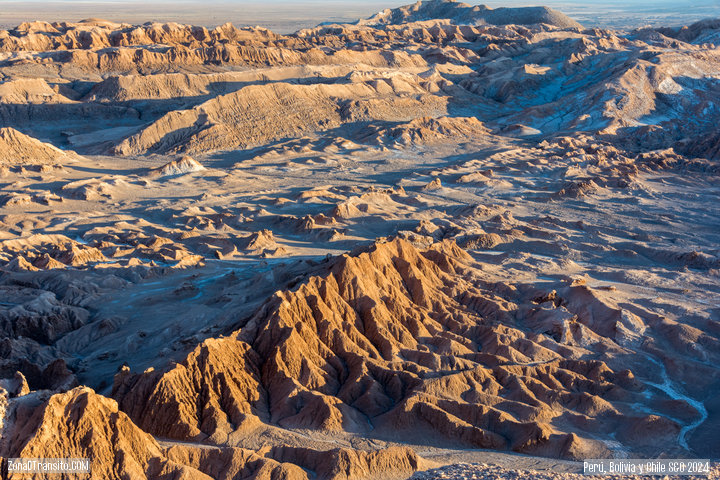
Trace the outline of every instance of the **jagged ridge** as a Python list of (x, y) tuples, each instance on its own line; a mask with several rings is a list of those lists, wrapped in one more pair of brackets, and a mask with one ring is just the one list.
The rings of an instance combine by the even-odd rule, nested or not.
[(631, 373), (615, 373), (602, 362), (575, 360), (566, 347), (511, 327), (514, 304), (502, 298), (510, 292), (474, 278), (470, 258), (453, 243), (446, 242), (421, 252), (402, 239), (374, 246), (367, 252), (339, 258), (325, 276), (311, 277), (295, 291), (279, 292), (231, 336), (204, 341), (181, 363), (167, 371), (155, 371), (137, 375), (126, 370), (116, 377), (113, 394), (122, 407), (142, 428), (154, 434), (179, 439), (239, 443), (244, 434), (271, 425), (286, 428), (303, 428), (329, 432), (355, 432), (387, 438), (419, 431), (436, 432), (423, 438), (436, 438), (438, 433), (473, 446), (574, 457), (603, 448), (589, 436), (563, 433), (564, 417), (583, 417), (586, 426), (612, 423), (621, 428), (619, 407), (611, 403), (630, 401), (635, 395)]

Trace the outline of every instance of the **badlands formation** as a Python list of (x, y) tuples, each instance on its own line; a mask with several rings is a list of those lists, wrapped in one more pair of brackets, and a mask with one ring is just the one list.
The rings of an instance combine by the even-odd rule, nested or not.
[[(379, 13), (354, 24), (324, 25), (283, 36), (264, 29), (160, 24), (129, 25), (91, 19), (76, 23), (24, 23), (0, 35), (0, 456), (91, 459), (92, 478), (322, 480), (436, 478), (458, 471), (486, 478), (524, 478), (528, 471), (576, 472), (583, 458), (720, 458), (720, 102), (720, 21), (705, 21), (685, 27), (619, 31), (588, 29), (558, 11), (542, 8), (490, 8), (433, 0)], [(442, 466), (464, 462), (492, 465), (462, 468)]]

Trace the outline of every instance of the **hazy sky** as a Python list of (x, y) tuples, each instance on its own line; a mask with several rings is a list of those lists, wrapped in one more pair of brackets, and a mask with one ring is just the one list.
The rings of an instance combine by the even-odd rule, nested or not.
[[(213, 26), (229, 21), (239, 26), (250, 25), (261, 25), (283, 33), (291, 32), (300, 28), (312, 26), (324, 21), (345, 22), (368, 16), (384, 8), (413, 3), (413, 0), (378, 0), (358, 1), (334, 0), (125, 0), (0, 0), (0, 28), (11, 28), (24, 21), (36, 20), (59, 21), (76, 21), (91, 16), (132, 23), (143, 23), (147, 21), (173, 21)], [(588, 1), (548, 0), (487, 0), (480, 2), (473, 1), (465, 2), (473, 4), (483, 3), (494, 8), (502, 6), (546, 5), (564, 12), (588, 26), (611, 26), (623, 28), (645, 25), (673, 25), (688, 24), (703, 18), (720, 17), (720, 0), (610, 0)]]

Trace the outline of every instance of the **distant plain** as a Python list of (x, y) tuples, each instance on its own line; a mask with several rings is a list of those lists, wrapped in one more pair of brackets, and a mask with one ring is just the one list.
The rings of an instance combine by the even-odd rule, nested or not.
[[(54, 0), (6, 1), (0, 0), (0, 28), (7, 29), (29, 20), (58, 21), (78, 21), (85, 18), (98, 17), (108, 20), (140, 24), (150, 21), (186, 23), (211, 27), (230, 22), (237, 26), (261, 26), (283, 34), (292, 33), (299, 29), (312, 27), (324, 22), (346, 23), (369, 16), (382, 9), (395, 7), (408, 3), (401, 0), (352, 2), (339, 0), (299, 1), (270, 1), (266, 2), (215, 0), (204, 2), (181, 0), (172, 2), (165, 0), (145, 1), (131, 0), (122, 1), (116, 0), (95, 1), (75, 0)], [(506, 6), (511, 7), (542, 4), (561, 11), (589, 27), (620, 28), (635, 28), (643, 26), (667, 26), (686, 25), (705, 18), (720, 17), (720, 0), (684, 1), (627, 1), (575, 2), (554, 0), (539, 2), (517, 0), (480, 2), (492, 8)]]

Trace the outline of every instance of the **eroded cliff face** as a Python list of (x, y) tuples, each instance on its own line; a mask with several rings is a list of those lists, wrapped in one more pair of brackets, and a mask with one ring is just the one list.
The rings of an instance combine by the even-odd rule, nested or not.
[[(675, 442), (682, 426), (674, 418), (678, 406), (656, 403), (658, 414), (638, 415), (633, 407), (654, 393), (652, 381), (638, 379), (630, 369), (616, 370), (608, 366), (633, 352), (620, 340), (641, 332), (649, 340), (662, 340), (670, 326), (650, 325), (614, 306), (607, 295), (580, 284), (544, 296), (530, 285), (494, 282), (471, 257), (450, 240), (422, 249), (400, 238), (336, 258), (292, 290), (278, 291), (229, 335), (203, 341), (185, 359), (169, 368), (133, 374), (126, 366), (115, 376), (111, 400), (83, 386), (56, 395), (49, 391), (29, 392), (18, 385), (6, 390), (4, 448), (6, 455), (32, 457), (92, 457), (95, 474), (107, 478), (161, 478), (165, 475), (187, 475), (191, 478), (232, 478), (254, 472), (250, 478), (306, 478), (308, 469), (321, 478), (371, 478), (379, 472), (400, 477), (416, 470), (423, 461), (407, 446), (378, 451), (301, 446), (300, 431), (338, 439), (357, 437), (432, 446), (460, 445), (570, 458), (614, 454), (611, 449), (618, 439), (626, 452), (659, 452)], [(699, 332), (685, 343), (704, 342)], [(267, 446), (267, 438), (276, 438), (274, 446)], [(182, 443), (157, 442), (156, 437)]]
[[(8, 457), (33, 458), (88, 458), (91, 463), (92, 478), (118, 479), (123, 478), (151, 479), (172, 478), (195, 479), (231, 479), (240, 478), (263, 479), (308, 479), (307, 474), (300, 468), (268, 459), (251, 451), (234, 448), (214, 448), (198, 446), (161, 446), (153, 437), (136, 426), (118, 407), (116, 401), (97, 394), (88, 387), (78, 387), (64, 393), (50, 394), (46, 392), (36, 392), (12, 398), (5, 416), (6, 422), (3, 431), (3, 455)], [(41, 478), (42, 473), (29, 478)]]
[(396, 240), (371, 247), (370, 251), (337, 259), (325, 275), (312, 277), (294, 291), (276, 293), (251, 319), (227, 337), (206, 340), (179, 364), (166, 372), (156, 371), (135, 375), (125, 370), (116, 376), (113, 395), (138, 425), (155, 435), (183, 440), (201, 440), (222, 444), (239, 442), (246, 433), (273, 427), (369, 435), (398, 441), (403, 438), (455, 441), (479, 447), (575, 458), (594, 452), (610, 453), (601, 441), (619, 433), (630, 448), (648, 444), (648, 438), (636, 433), (636, 423), (662, 425), (668, 441), (676, 437), (681, 426), (669, 417), (639, 415), (628, 423), (628, 411), (649, 392), (630, 370), (614, 371), (603, 360), (586, 358), (588, 344), (602, 343), (608, 354), (620, 355), (629, 353), (613, 341), (625, 331), (648, 328), (607, 303), (586, 286), (571, 286), (558, 297), (534, 299), (540, 306), (520, 316), (523, 295), (519, 286), (487, 282), (468, 256), (452, 242), (439, 243), (422, 252), (406, 241)]
[[(671, 148), (692, 156), (714, 156), (714, 127), (718, 112), (713, 100), (718, 88), (710, 79), (718, 74), (718, 57), (714, 47), (716, 24), (703, 22), (685, 29), (643, 29), (629, 33), (582, 27), (561, 14), (541, 7), (526, 9), (473, 7), (453, 2), (426, 2), (383, 12), (358, 24), (321, 26), (282, 36), (260, 28), (236, 28), (229, 24), (212, 29), (174, 23), (136, 26), (99, 21), (72, 23), (27, 23), (0, 34), (0, 51), (8, 52), (0, 66), (9, 76), (0, 89), (0, 121), (8, 126), (33, 130), (32, 126), (65, 117), (75, 123), (80, 115), (93, 120), (78, 133), (76, 127), (60, 129), (82, 153), (133, 155), (152, 153), (204, 153), (259, 146), (276, 140), (351, 126), (360, 131), (368, 122), (410, 122), (425, 116), (475, 117), (510, 137), (578, 131), (594, 133), (633, 150)], [(421, 136), (403, 140), (422, 142)], [(89, 131), (104, 132), (88, 138)]]
[[(248, 450), (228, 446), (241, 444), (243, 436), (265, 425), (279, 431), (292, 426), (320, 432), (367, 431), (360, 423), (361, 414), (329, 392), (322, 394), (317, 389), (337, 379), (328, 379), (318, 385), (303, 375), (316, 375), (332, 363), (342, 362), (343, 354), (356, 356), (371, 353), (380, 360), (380, 352), (356, 330), (356, 344), (347, 338), (337, 338), (338, 355), (332, 360), (323, 349), (318, 330), (304, 332), (305, 340), (290, 333), (297, 321), (306, 322), (314, 315), (307, 298), (326, 287), (324, 278), (312, 277), (296, 291), (278, 292), (240, 332), (226, 338), (208, 339), (172, 370), (161, 374), (149, 372), (134, 378), (126, 369), (116, 375), (114, 393), (123, 406), (82, 386), (58, 394), (48, 390), (30, 392), (22, 376), (4, 386), (2, 455), (33, 458), (91, 458), (94, 478), (308, 478), (308, 470), (319, 478), (335, 479), (388, 477), (404, 478), (422, 466), (422, 460), (407, 446), (374, 451), (341, 448), (323, 450), (281, 443), (271, 447)], [(397, 241), (368, 254), (337, 259), (328, 278), (359, 274), (361, 269), (394, 268), (392, 262), (408, 255), (417, 266), (429, 269), (423, 278), (431, 288), (443, 283), (436, 275), (454, 275), (454, 266), (441, 262), (442, 267), (424, 258), (410, 243)], [(404, 279), (397, 270), (383, 284), (372, 288), (373, 279), (366, 279), (375, 296), (399, 293)], [(326, 315), (334, 317), (334, 327), (370, 329), (374, 327), (351, 326), (336, 305), (326, 307)], [(159, 443), (154, 437), (205, 442), (196, 445)], [(310, 406), (292, 414), (296, 421), (285, 418), (292, 405), (307, 401)], [(267, 410), (272, 395), (289, 395), (271, 412)], [(442, 245), (437, 252), (428, 252), (428, 256), (441, 255), (445, 247), (467, 259), (455, 246)], [(257, 350), (239, 338), (245, 335), (256, 336)], [(393, 328), (393, 312), (384, 313), (385, 328)], [(342, 302), (339, 290), (325, 302)], [(315, 365), (302, 375), (307, 357)], [(333, 336), (332, 328), (325, 324), (323, 337)], [(368, 396), (367, 402), (387, 400)], [(294, 306), (286, 304), (294, 296)], [(352, 310), (345, 304), (345, 314)], [(294, 309), (305, 309), (304, 315)], [(392, 377), (392, 369), (384, 373)]]

